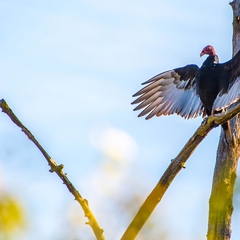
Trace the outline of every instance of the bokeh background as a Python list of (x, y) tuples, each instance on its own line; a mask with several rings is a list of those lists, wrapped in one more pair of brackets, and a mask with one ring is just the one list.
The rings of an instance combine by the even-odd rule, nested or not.
[[(205, 57), (199, 57), (202, 48), (209, 44), (214, 45), (221, 62), (229, 60), (232, 54), (232, 10), (227, 1), (212, 0), (192, 1), (153, 1), (76, 0), (62, 1), (0, 0), (0, 72), (1, 78), (0, 97), (5, 99), (18, 117), (31, 131), (55, 161), (64, 165), (69, 178), (84, 198), (88, 199), (90, 206), (105, 234), (106, 239), (119, 239), (138, 209), (157, 182), (171, 161), (178, 153), (200, 124), (203, 119), (185, 120), (177, 116), (154, 118), (148, 121), (143, 118), (138, 118), (130, 104), (133, 100), (132, 95), (139, 90), (142, 82), (163, 71), (191, 63), (201, 65)], [(81, 208), (56, 175), (49, 173), (49, 167), (41, 154), (22, 132), (2, 112), (0, 121), (0, 239), (34, 240), (95, 239)], [(186, 164), (186, 169), (181, 171), (136, 239), (192, 240), (205, 239), (208, 217), (208, 204), (220, 128), (213, 130), (199, 146)], [(234, 202), (235, 208), (232, 225), (232, 240), (239, 240), (240, 202), (239, 190), (235, 192)]]

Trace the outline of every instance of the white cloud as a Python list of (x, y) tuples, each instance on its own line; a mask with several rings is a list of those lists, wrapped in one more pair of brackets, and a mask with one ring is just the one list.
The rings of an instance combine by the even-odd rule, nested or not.
[(93, 127), (89, 134), (89, 138), (92, 145), (93, 146), (102, 152), (106, 157), (111, 159), (113, 161), (120, 162), (120, 164), (128, 164), (129, 161), (133, 160), (138, 149), (136, 141), (133, 138), (130, 134), (123, 130), (115, 128), (111, 126), (103, 125), (99, 125), (101, 126), (97, 126)]

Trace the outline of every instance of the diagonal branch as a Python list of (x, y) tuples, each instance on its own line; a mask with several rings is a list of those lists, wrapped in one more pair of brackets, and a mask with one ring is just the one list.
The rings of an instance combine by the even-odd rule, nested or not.
[(199, 144), (212, 129), (228, 121), (237, 115), (240, 111), (240, 103), (234, 107), (224, 114), (213, 115), (205, 119), (201, 125), (176, 157), (171, 163), (164, 173), (163, 175), (153, 190), (149, 195), (141, 207), (131, 223), (123, 235), (121, 240), (127, 240), (134, 239), (149, 217), (157, 205), (161, 200), (164, 194), (170, 185), (173, 180), (180, 171), (184, 166), (184, 165), (190, 156), (194, 151)]
[(83, 199), (79, 192), (76, 189), (63, 171), (63, 165), (58, 165), (48, 154), (32, 134), (21, 122), (16, 116), (5, 101), (3, 98), (1, 101), (0, 99), (0, 107), (4, 113), (6, 113), (10, 118), (27, 136), (36, 146), (41, 152), (47, 161), (50, 167), (50, 172), (55, 172), (62, 180), (65, 185), (75, 198), (75, 199), (81, 206), (88, 220), (87, 225), (88, 223), (91, 227), (95, 235), (98, 240), (104, 240), (103, 230), (100, 227), (95, 217), (91, 211), (89, 207), (87, 199)]

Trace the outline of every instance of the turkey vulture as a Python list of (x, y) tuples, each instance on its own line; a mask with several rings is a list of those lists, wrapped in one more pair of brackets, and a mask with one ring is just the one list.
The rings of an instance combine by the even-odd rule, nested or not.
[(201, 52), (199, 56), (208, 55), (201, 68), (193, 64), (163, 72), (143, 83), (148, 85), (133, 95), (133, 97), (140, 96), (131, 104), (140, 104), (133, 110), (145, 109), (137, 116), (141, 117), (147, 114), (146, 120), (152, 118), (153, 116), (170, 115), (175, 113), (184, 118), (193, 118), (202, 115), (202, 117), (218, 112), (222, 110), (238, 100), (240, 97), (240, 75), (240, 50), (230, 61), (223, 63), (219, 63), (218, 57), (213, 47), (208, 44)]

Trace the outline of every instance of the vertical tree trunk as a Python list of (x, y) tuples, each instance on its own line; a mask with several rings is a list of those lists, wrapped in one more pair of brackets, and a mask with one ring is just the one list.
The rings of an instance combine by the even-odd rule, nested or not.
[[(237, 169), (238, 159), (240, 155), (240, 121), (239, 116), (230, 121), (233, 136), (232, 141), (227, 141), (223, 130), (222, 130), (219, 143), (214, 174), (212, 187), (212, 191), (209, 203), (209, 210), (208, 229), (207, 240), (226, 240), (230, 239), (231, 235), (231, 220), (233, 209), (233, 195)], [(237, 53), (240, 48), (240, 0), (235, 0), (230, 3), (233, 10), (233, 56)]]

